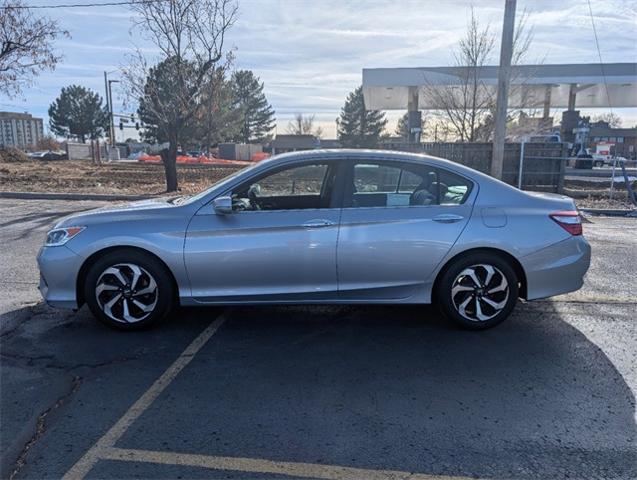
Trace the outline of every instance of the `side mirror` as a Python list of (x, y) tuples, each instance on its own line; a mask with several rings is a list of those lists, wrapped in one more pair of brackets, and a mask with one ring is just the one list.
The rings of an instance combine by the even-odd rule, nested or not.
[(223, 215), (229, 214), (233, 213), (232, 202), (232, 198), (229, 196), (224, 196), (213, 199), (213, 207), (216, 214)]

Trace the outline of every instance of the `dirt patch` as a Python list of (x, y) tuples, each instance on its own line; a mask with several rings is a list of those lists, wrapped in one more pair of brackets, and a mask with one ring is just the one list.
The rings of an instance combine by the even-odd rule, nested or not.
[[(33, 160), (21, 162), (5, 162), (0, 160), (0, 191), (114, 194), (160, 194), (165, 192), (165, 181), (163, 165), (132, 163), (107, 163), (96, 165), (86, 161), (43, 161)], [(178, 166), (178, 177), (180, 189), (184, 193), (197, 193), (242, 167), (226, 166), (189, 166)]]

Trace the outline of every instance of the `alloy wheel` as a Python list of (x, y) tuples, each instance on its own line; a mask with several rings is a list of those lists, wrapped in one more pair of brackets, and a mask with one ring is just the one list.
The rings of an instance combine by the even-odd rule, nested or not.
[(509, 284), (505, 275), (497, 268), (488, 264), (477, 264), (468, 267), (461, 271), (453, 282), (451, 292), (452, 303), (459, 314), (466, 319), (475, 322), (481, 322), (489, 320), (498, 315), (506, 306), (509, 296)]
[(121, 263), (109, 267), (103, 271), (96, 282), (95, 293), (97, 302), (101, 310), (110, 318), (120, 323), (135, 323), (143, 320), (149, 316), (154, 310), (159, 298), (157, 282), (149, 272), (140, 266), (130, 263)]

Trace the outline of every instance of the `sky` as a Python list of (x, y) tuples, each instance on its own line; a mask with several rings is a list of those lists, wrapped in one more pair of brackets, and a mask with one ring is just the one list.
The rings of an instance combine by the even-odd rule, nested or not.
[[(472, 5), (482, 24), (490, 23), (497, 38), (492, 64), (497, 64), (504, 0), (345, 1), (323, 0), (238, 0), (239, 13), (235, 24), (228, 33), (225, 44), (235, 53), (234, 69), (251, 69), (264, 82), (266, 96), (276, 112), (278, 133), (285, 133), (286, 126), (295, 113), (312, 114), (323, 129), (325, 138), (335, 138), (335, 121), (348, 93), (361, 84), (362, 68), (444, 66), (453, 64), (453, 50), (465, 32)], [(74, 83), (88, 87), (104, 95), (104, 70), (115, 80), (118, 76), (118, 69), (127, 64), (127, 57), (140, 47), (151, 60), (157, 55), (157, 50), (134, 29), (131, 12), (125, 7), (117, 7), (45, 9), (37, 11), (58, 20), (62, 28), (69, 31), (71, 38), (56, 41), (55, 48), (64, 56), (54, 72), (44, 72), (19, 98), (0, 97), (0, 110), (27, 111), (48, 121), (47, 108), (63, 87)], [(599, 63), (587, 0), (517, 0), (518, 15), (526, 9), (535, 38), (525, 59), (529, 63)], [(637, 62), (637, 0), (591, 0), (603, 62)], [(127, 105), (123, 94), (114, 83), (115, 112), (129, 113), (135, 109)], [(637, 124), (637, 109), (614, 110), (623, 118), (625, 127)], [(77, 0), (25, 0), (32, 5), (55, 5), (61, 3), (87, 3)], [(391, 132), (402, 111), (387, 112)], [(606, 113), (601, 110), (583, 113)]]

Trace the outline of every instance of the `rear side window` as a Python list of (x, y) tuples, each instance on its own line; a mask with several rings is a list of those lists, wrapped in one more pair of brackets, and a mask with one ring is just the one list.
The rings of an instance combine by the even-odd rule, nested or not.
[(457, 174), (430, 166), (408, 163), (366, 162), (355, 164), (353, 168), (353, 181), (351, 187), (351, 197), (345, 199), (345, 205), (353, 207), (402, 207), (436, 205), (458, 205), (463, 203), (469, 195), (472, 183)]

